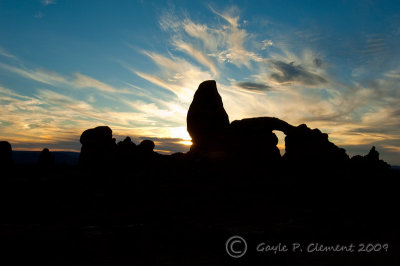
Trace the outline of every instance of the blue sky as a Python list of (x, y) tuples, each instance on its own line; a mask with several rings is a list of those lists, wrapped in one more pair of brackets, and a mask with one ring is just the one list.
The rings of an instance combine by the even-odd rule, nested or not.
[[(328, 133), (331, 141), (346, 149), (350, 155), (366, 154), (372, 145), (376, 146), (382, 158), (393, 164), (400, 164), (400, 1), (143, 1), (64, 1), (60, 0), (16, 1), (0, 0), (0, 138), (10, 141), (15, 149), (39, 149), (80, 150), (79, 137), (83, 130), (99, 125), (109, 125), (118, 140), (128, 135), (139, 141), (143, 138), (152, 138), (160, 152), (187, 151), (190, 138), (186, 131), (186, 113), (198, 84), (203, 80), (215, 79), (231, 121), (242, 118), (260, 116), (275, 116), (295, 125), (303, 123)], [(283, 150), (283, 134), (278, 134), (281, 140), (279, 146)]]

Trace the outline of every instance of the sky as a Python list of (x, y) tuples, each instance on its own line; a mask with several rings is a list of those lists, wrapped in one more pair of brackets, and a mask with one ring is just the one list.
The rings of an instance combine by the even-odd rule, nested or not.
[[(374, 144), (382, 158), (392, 164), (400, 165), (400, 2), (367, 0), (357, 1), (228, 1), (122, 1), (34, 0), (26, 1), (0, 0), (0, 139), (9, 141), (15, 150), (40, 150), (47, 147), (53, 150), (80, 151), (79, 137), (84, 130), (102, 125), (109, 125), (117, 141), (129, 135), (137, 143), (146, 138), (155, 140), (157, 152), (165, 153), (188, 151), (191, 139), (186, 130), (186, 114), (194, 93), (203, 80), (215, 79), (230, 120), (262, 116), (278, 117), (293, 125), (306, 124), (329, 134), (329, 139), (352, 156), (358, 154), (365, 155)], [(278, 146), (284, 153), (284, 134), (277, 132), (280, 141)]]

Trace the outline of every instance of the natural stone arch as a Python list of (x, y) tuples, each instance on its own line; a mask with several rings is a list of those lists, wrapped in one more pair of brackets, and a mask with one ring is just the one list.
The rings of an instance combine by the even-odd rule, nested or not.
[(246, 127), (251, 128), (258, 128), (267, 131), (271, 131), (275, 130), (280, 131), (287, 135), (291, 134), (296, 128), (296, 127), (284, 121), (274, 117), (258, 117), (254, 118), (248, 118), (240, 120), (236, 120), (231, 123), (231, 127), (235, 127), (235, 125), (240, 124)]
[(281, 159), (281, 154), (278, 145), (278, 138), (273, 131), (280, 131), (285, 134), (289, 134), (294, 131), (295, 127), (277, 118), (271, 117), (260, 117), (256, 118), (250, 118), (233, 121), (230, 125), (230, 132), (232, 140), (233, 152), (241, 154), (245, 156), (255, 157), (262, 161), (275, 161)]
[(344, 149), (338, 147), (328, 140), (328, 135), (322, 132), (318, 129), (310, 129), (304, 124), (300, 125), (296, 127), (280, 119), (272, 117), (259, 117), (257, 118), (250, 118), (234, 121), (231, 124), (231, 129), (233, 132), (238, 131), (237, 127), (242, 131), (255, 131), (262, 132), (258, 135), (262, 138), (263, 134), (268, 138), (274, 137), (277, 139), (270, 142), (270, 151), (274, 154), (276, 154), (276, 150), (280, 151), (276, 146), (278, 143), (277, 138), (273, 131), (281, 131), (286, 135), (285, 140), (285, 153), (284, 158), (290, 160), (302, 163), (307, 161), (320, 162), (344, 162), (349, 159), (349, 158)]
[(294, 126), (284, 121), (274, 117), (266, 117), (248, 118), (234, 121), (229, 124), (229, 117), (224, 109), (222, 99), (218, 92), (215, 81), (209, 80), (200, 84), (198, 89), (190, 106), (187, 117), (187, 129), (192, 138), (193, 144), (191, 148), (191, 153), (200, 155), (214, 152), (227, 154), (249, 161), (265, 161), (274, 162), (281, 159), (280, 151), (277, 146), (278, 142), (278, 138), (273, 131), (281, 131), (286, 135), (285, 140), (285, 150), (284, 159), (290, 161), (301, 164), (313, 163), (322, 165), (336, 163), (345, 163), (349, 158), (344, 149), (338, 147), (328, 140), (328, 135), (317, 129), (310, 129), (304, 124), (298, 126)]

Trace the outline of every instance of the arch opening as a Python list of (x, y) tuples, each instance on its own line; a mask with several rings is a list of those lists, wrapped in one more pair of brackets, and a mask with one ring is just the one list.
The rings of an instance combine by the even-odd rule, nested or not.
[(282, 157), (285, 153), (286, 152), (285, 147), (285, 140), (286, 134), (283, 132), (279, 130), (273, 130), (272, 132), (276, 135), (278, 139), (278, 143), (277, 146), (280, 152), (280, 154)]

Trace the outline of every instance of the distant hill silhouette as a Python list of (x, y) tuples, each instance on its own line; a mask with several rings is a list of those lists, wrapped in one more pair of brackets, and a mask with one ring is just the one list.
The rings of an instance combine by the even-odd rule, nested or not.
[[(15, 163), (19, 165), (24, 164), (32, 165), (37, 164), (40, 155), (40, 151), (12, 151), (12, 157)], [(79, 153), (77, 152), (59, 151), (52, 151), (53, 157), (54, 155), (55, 164), (77, 165), (78, 163)]]

